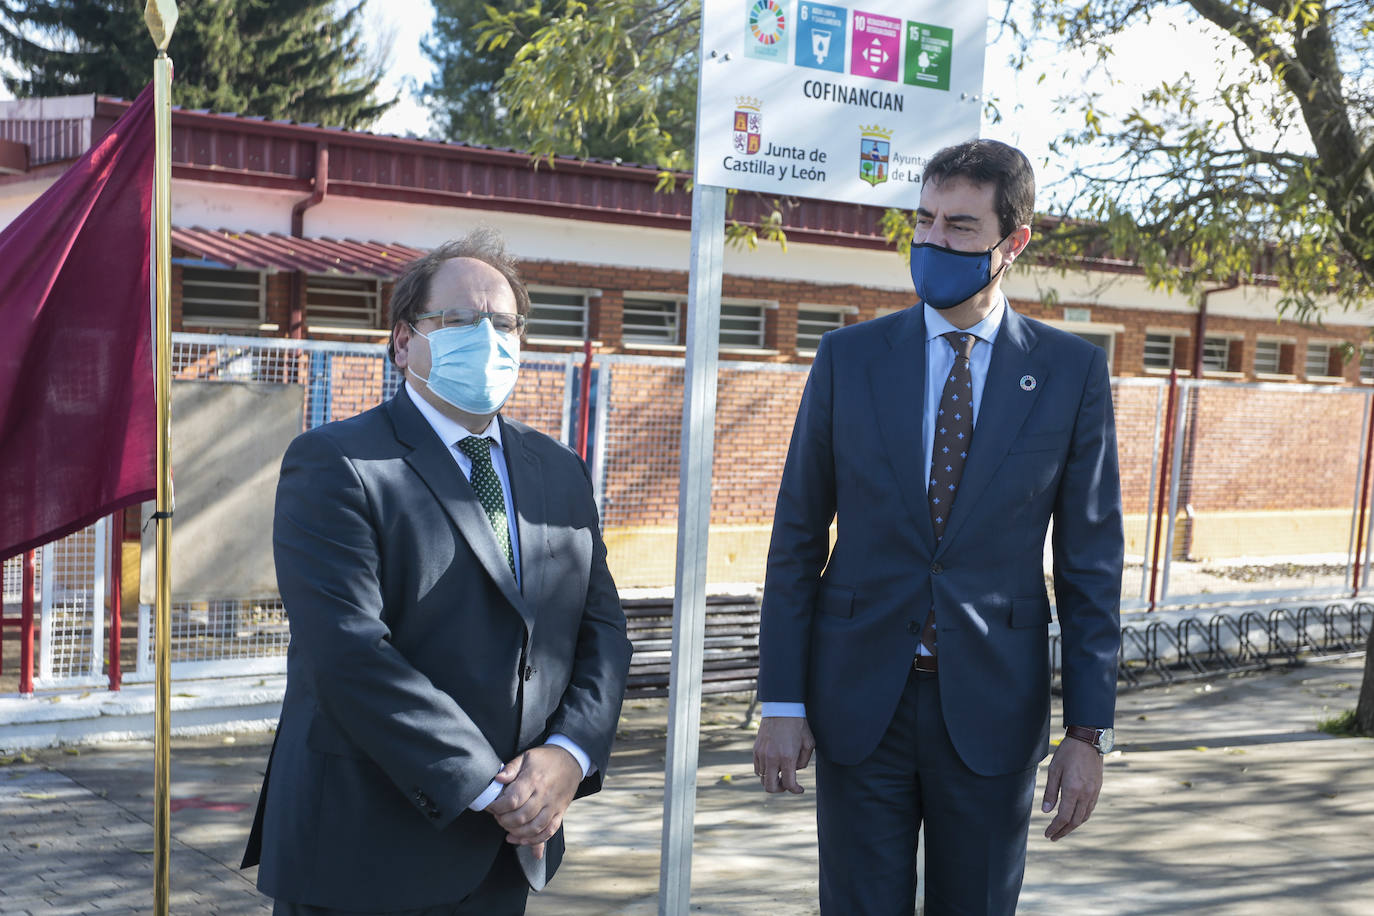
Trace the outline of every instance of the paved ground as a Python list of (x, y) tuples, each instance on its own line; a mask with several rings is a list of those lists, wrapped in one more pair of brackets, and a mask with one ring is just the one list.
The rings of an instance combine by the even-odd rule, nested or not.
[[(1317, 719), (1354, 707), (1363, 661), (1350, 660), (1123, 694), (1118, 722), (1123, 750), (1109, 758), (1105, 793), (1093, 820), (1067, 841), (1052, 845), (1039, 836), (1047, 818), (1035, 815), (1021, 913), (1365, 914), (1374, 913), (1374, 740), (1333, 739), (1314, 730)], [(148, 913), (152, 896), (152, 746), (140, 743), (36, 752), (0, 768), (0, 914)], [(751, 773), (751, 732), (741, 729), (744, 702), (708, 699), (703, 722), (692, 911), (730, 916), (816, 913), (813, 796), (778, 798), (763, 795)], [(549, 890), (531, 900), (530, 916), (597, 916), (656, 913), (666, 708), (658, 701), (629, 704), (606, 791), (575, 804), (569, 820), (569, 857)], [(250, 823), (269, 735), (176, 739), (173, 754), (172, 912), (180, 914), (266, 914), (271, 907), (235, 867)]]

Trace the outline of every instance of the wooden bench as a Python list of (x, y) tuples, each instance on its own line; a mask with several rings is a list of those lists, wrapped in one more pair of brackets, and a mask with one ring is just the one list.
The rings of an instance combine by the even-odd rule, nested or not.
[[(706, 604), (702, 682), (702, 694), (711, 694), (755, 691), (757, 681), (760, 610), (758, 597), (751, 596), (708, 596)], [(673, 624), (673, 602), (671, 598), (658, 599), (626, 599), (622, 602), (627, 618), (628, 635), (634, 648), (625, 694), (627, 698), (666, 697), (668, 693)]]

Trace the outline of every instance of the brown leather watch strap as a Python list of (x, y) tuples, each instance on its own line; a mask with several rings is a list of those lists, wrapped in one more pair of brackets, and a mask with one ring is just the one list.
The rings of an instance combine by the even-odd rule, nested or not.
[(1099, 740), (1099, 730), (1094, 728), (1070, 725), (1065, 728), (1066, 736), (1084, 742), (1101, 751)]

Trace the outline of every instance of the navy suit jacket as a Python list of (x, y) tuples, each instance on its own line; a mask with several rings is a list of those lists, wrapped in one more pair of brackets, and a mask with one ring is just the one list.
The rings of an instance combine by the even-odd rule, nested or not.
[[(1050, 690), (1048, 634), (1051, 612), (1042, 567), (1045, 536), (1053, 519), (1054, 584), (1062, 641), (1064, 722), (1104, 728), (1113, 722), (1119, 640), (1119, 598), (1124, 542), (1110, 382), (1104, 351), (1073, 335), (1007, 311), (994, 346), (971, 448), (944, 537), (936, 544), (926, 498), (922, 417), (926, 379), (926, 331), (922, 307), (830, 332), (823, 336), (799, 409), (777, 503), (763, 602), (759, 696), (764, 701), (804, 701), (819, 751), (838, 764), (857, 764), (877, 748), (907, 681), (927, 611), (934, 608), (939, 634), (939, 684), (945, 722), (958, 755), (977, 774), (1000, 775), (1030, 767), (1048, 753)], [(837, 533), (832, 551), (828, 531), (833, 519)]]
[[(273, 535), (277, 578), (291, 628), (287, 684), (280, 722), (244, 866), (261, 861), (257, 884), (272, 897), (316, 906), (373, 911), (415, 909), (459, 902), (484, 878), (506, 835), (489, 813), (467, 810), (504, 763), (558, 731), (586, 750), (597, 770), (579, 788), (579, 795), (598, 790), (610, 756), (630, 655), (623, 612), (608, 569), (589, 477), (581, 460), (565, 446), (522, 424), (501, 420), (519, 539), (523, 589), (518, 587), (481, 505), (452, 456), (403, 390), (388, 402), (363, 414), (307, 432), (293, 441), (282, 462)], [(521, 861), (535, 886), (554, 873), (563, 850), (562, 831), (550, 841), (544, 862)]]

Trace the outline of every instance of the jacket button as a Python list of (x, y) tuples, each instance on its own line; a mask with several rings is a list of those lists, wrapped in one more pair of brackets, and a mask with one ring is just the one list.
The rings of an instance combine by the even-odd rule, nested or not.
[(943, 573), (943, 568), (941, 564), (937, 562), (931, 564), (930, 570), (932, 574), (936, 574), (937, 575)]
[(531, 680), (536, 670), (534, 667), (526, 665), (523, 670), (523, 679), (527, 682)]
[(913, 620), (908, 622), (908, 631), (912, 634), (918, 634), (922, 628), (918, 622)]

